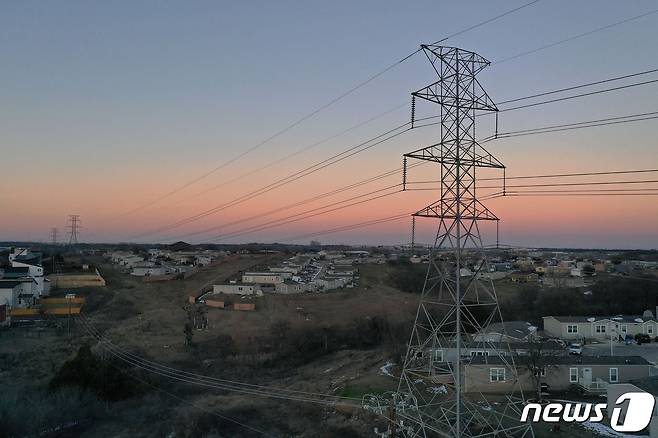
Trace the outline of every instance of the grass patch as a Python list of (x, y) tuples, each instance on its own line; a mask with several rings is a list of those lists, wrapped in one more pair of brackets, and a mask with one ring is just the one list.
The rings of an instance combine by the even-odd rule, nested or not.
[(380, 395), (386, 392), (388, 390), (384, 389), (370, 386), (371, 385), (347, 385), (339, 390), (336, 395), (340, 397), (355, 398), (361, 398), (367, 394), (373, 394)]

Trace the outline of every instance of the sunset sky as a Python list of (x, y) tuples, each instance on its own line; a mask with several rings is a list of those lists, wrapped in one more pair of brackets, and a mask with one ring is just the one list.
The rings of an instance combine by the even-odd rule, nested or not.
[[(0, 189), (0, 240), (46, 240), (52, 226), (64, 231), (68, 213), (82, 216), (82, 242), (160, 241), (272, 242), (421, 209), (437, 197), (433, 191), (407, 192), (286, 225), (231, 238), (216, 237), (401, 182), (397, 175), (312, 203), (262, 217), (266, 212), (400, 167), (403, 153), (437, 142), (438, 127), (417, 129), (271, 192), (178, 227), (156, 232), (178, 221), (226, 203), (410, 120), (408, 105), (273, 166), (258, 171), (263, 166), (410, 101), (410, 93), (437, 79), (425, 56), (417, 55), (245, 156), (158, 202), (153, 202), (237, 156), (415, 50), (420, 43), (429, 43), (521, 5), (528, 1), (450, 1), (387, 2), (369, 1), (185, 2), (163, 1), (103, 2), (4, 2), (0, 7), (0, 122), (3, 184)], [(608, 78), (658, 68), (658, 13), (505, 62), (496, 62), (657, 8), (656, 1), (545, 0), (445, 42), (480, 54), (493, 63), (477, 77), (495, 102)], [(500, 240), (508, 244), (557, 247), (658, 248), (658, 196), (501, 197), (484, 203), (501, 218)], [(487, 143), (487, 149), (507, 166), (507, 176), (658, 168), (658, 119), (587, 129), (504, 139)], [(640, 87), (500, 114), (501, 132), (658, 111), (657, 83)], [(410, 242), (411, 220), (407, 219), (318, 237), (322, 243), (389, 244)], [(658, 180), (658, 173), (572, 178), (568, 181)], [(427, 165), (411, 170), (411, 180), (437, 179), (437, 167)], [(427, 219), (418, 223), (419, 241), (430, 242), (436, 222)], [(484, 137), (493, 132), (493, 117), (478, 119), (478, 134)], [(435, 115), (439, 109), (428, 103), (417, 104), (420, 116)], [(483, 225), (485, 244), (495, 241), (494, 226)], [(658, 78), (658, 73), (608, 85), (612, 86)], [(488, 170), (482, 177), (500, 176)], [(213, 232), (189, 234), (214, 227)]]

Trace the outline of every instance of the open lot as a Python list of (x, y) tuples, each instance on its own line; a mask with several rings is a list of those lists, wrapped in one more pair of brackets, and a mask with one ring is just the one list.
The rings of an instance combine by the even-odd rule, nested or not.
[[(194, 330), (195, 350), (185, 346), (183, 329), (187, 318), (187, 297), (211, 285), (268, 262), (277, 255), (239, 257), (202, 270), (188, 279), (153, 283), (145, 283), (99, 258), (95, 260), (108, 284), (103, 288), (83, 288), (75, 292), (88, 298), (85, 315), (93, 326), (115, 345), (138, 356), (172, 367), (207, 376), (317, 393), (354, 397), (357, 405), (364, 394), (396, 390), (399, 369), (395, 365), (387, 369), (393, 376), (388, 375), (381, 369), (394, 358), (389, 344), (362, 349), (343, 346), (300, 363), (268, 362), (277, 352), (259, 353), (256, 346), (272, 342), (272, 326), (284, 320), (295, 335), (343, 329), (358, 338), (358, 324), (382, 317), (394, 327), (414, 320), (419, 295), (400, 291), (390, 285), (389, 276), (393, 269), (388, 265), (358, 265), (360, 280), (358, 287), (328, 292), (241, 298), (233, 295), (231, 299), (256, 303), (256, 311), (246, 312), (218, 309), (207, 309), (209, 324), (206, 330)], [(113, 403), (110, 411), (101, 410), (92, 425), (79, 424), (77, 432), (83, 436), (163, 436), (187, 430), (200, 430), (199, 436), (210, 435), (218, 423), (231, 436), (256, 436), (214, 417), (215, 412), (273, 432), (275, 436), (371, 436), (373, 426), (385, 427), (385, 422), (357, 408), (342, 407), (334, 408), (199, 387), (142, 372), (135, 375), (129, 376), (146, 391), (140, 398)], [(0, 356), (4, 361), (0, 377), (23, 387), (44, 388), (64, 361), (74, 356), (81, 345), (89, 344), (102, 355), (97, 342), (82, 324), (75, 324), (70, 342), (65, 325), (60, 320), (60, 328), (38, 332), (29, 329), (19, 330), (0, 338)], [(229, 335), (240, 353), (230, 358), (222, 357), (217, 339)], [(584, 438), (595, 435), (578, 426), (566, 426), (559, 436)], [(538, 425), (537, 436), (553, 436), (545, 426)], [(8, 366), (20, 360), (30, 364), (25, 367)], [(503, 293), (513, 297), (514, 288), (508, 285)], [(317, 432), (317, 424), (323, 424), (322, 431)], [(153, 430), (154, 421), (159, 427)]]

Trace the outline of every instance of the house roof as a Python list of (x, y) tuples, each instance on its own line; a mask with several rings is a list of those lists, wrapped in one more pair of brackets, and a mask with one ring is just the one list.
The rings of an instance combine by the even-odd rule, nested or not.
[(0, 279), (0, 289), (13, 289), (17, 286), (23, 283), (28, 282), (32, 282), (35, 280), (32, 278), (26, 278), (22, 279)]
[(29, 253), (27, 254), (20, 254), (14, 257), (14, 261), (35, 266), (41, 266), (42, 261), (42, 257), (41, 253)]
[[(542, 360), (548, 365), (569, 365), (573, 366), (590, 365), (644, 365), (651, 366), (651, 363), (639, 356), (590, 356), (584, 355), (582, 356), (552, 356), (546, 357)], [(473, 365), (485, 365), (490, 364), (497, 365), (509, 363), (509, 360), (504, 360), (498, 357), (473, 357), (470, 362)], [(514, 359), (516, 365), (525, 365), (529, 358), (521, 356)]]
[(612, 316), (547, 316), (543, 318), (553, 318), (562, 323), (589, 323), (606, 320), (627, 323), (638, 323), (642, 320), (641, 322), (656, 321), (656, 318), (652, 317), (646, 317), (639, 315), (616, 315)]
[(537, 328), (528, 322), (524, 321), (506, 321), (504, 322), (500, 322), (489, 324), (489, 326), (482, 330), (480, 334), (500, 333), (505, 334), (508, 336), (518, 338), (525, 338), (530, 332), (531, 327)]
[(10, 267), (4, 268), (2, 278), (5, 279), (12, 279), (29, 276), (29, 267)]
[[(495, 349), (507, 351), (508, 350), (529, 350), (533, 345), (536, 346), (537, 344), (531, 344), (527, 342), (486, 342), (466, 341), (461, 344), (464, 349), (475, 350), (473, 349), (482, 350), (491, 350)], [(566, 347), (557, 342), (549, 340), (541, 342), (540, 346), (542, 351), (552, 350), (557, 351), (565, 350)], [(449, 348), (456, 348), (456, 342), (453, 341)]]

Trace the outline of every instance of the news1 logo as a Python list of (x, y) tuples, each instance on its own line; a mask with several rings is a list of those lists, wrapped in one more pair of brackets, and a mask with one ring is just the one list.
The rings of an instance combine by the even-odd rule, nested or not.
[[(601, 422), (604, 418), (603, 410), (607, 408), (607, 403), (594, 404), (590, 403), (551, 403), (544, 405), (537, 403), (529, 403), (524, 407), (521, 417), (521, 421), (526, 422), (532, 411), (531, 422), (537, 422), (542, 421), (550, 423), (563, 422)], [(618, 397), (613, 408), (610, 423), (613, 430), (620, 432), (638, 432), (649, 426), (653, 413), (655, 400), (653, 395), (645, 392), (628, 392)], [(627, 407), (622, 407), (628, 401)]]

